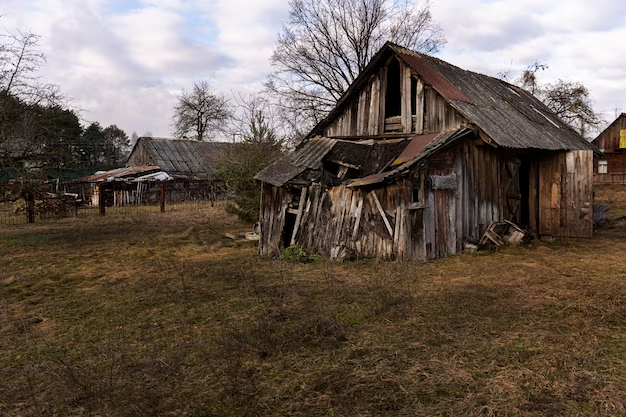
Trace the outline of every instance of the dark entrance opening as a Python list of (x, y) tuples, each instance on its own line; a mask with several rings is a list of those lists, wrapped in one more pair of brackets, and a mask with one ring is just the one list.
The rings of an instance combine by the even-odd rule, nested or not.
[(520, 226), (526, 230), (529, 230), (530, 224), (530, 176), (531, 172), (530, 167), (530, 162), (527, 160), (522, 160), (519, 170), (520, 192), (521, 196), (520, 205)]
[(297, 216), (294, 214), (287, 212), (285, 215), (285, 225), (283, 229), (282, 237), (283, 247), (289, 247), (291, 242), (291, 238), (294, 230)]

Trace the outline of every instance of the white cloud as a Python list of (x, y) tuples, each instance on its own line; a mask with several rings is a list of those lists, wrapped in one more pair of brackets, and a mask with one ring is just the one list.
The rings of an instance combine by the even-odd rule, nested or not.
[[(196, 79), (209, 79), (214, 87), (224, 92), (257, 90), (271, 69), (269, 60), (278, 31), (288, 15), (288, 2), (284, 0), (253, 1), (249, 0), (4, 0), (0, 3), (1, 21), (6, 29), (30, 30), (42, 36), (42, 49), (49, 58), (41, 74), (74, 98), (73, 105), (83, 110), (86, 119), (99, 121), (105, 125), (115, 123), (129, 132), (151, 130), (155, 135), (168, 136), (171, 108), (181, 88), (189, 88)], [(621, 43), (626, 34), (626, 3), (615, 0), (567, 0), (463, 0), (437, 0), (432, 2), (434, 18), (442, 23), (449, 42), (439, 56), (458, 66), (492, 75), (509, 67), (518, 70), (538, 60), (548, 63), (551, 68), (543, 74), (547, 82), (561, 78), (582, 82), (590, 88), (600, 110), (612, 116), (611, 107), (622, 105), (626, 92), (626, 61)]]

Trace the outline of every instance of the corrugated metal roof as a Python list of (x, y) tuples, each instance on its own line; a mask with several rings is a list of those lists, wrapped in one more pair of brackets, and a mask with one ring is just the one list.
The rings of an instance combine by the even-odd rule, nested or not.
[(105, 172), (92, 175), (76, 179), (74, 182), (90, 182), (90, 183), (132, 178), (142, 175), (144, 175), (149, 172), (156, 172), (160, 171), (160, 168), (156, 166), (137, 166), (135, 167), (127, 167), (110, 170)]
[(434, 134), (418, 135), (412, 138), (408, 145), (400, 155), (392, 164), (392, 166), (399, 165), (408, 161), (420, 155), (425, 149), (439, 134)]
[(314, 169), (318, 167), (322, 159), (334, 146), (338, 142), (335, 140), (322, 137), (318, 137), (310, 140), (301, 148), (292, 155), (291, 160), (294, 165)]
[(425, 57), (417, 54), (400, 53), (400, 55), (404, 61), (412, 67), (427, 82), (445, 98), (449, 100), (454, 100), (471, 103), (471, 100), (461, 91), (456, 87), (444, 76), (431, 65)]
[(255, 176), (255, 178), (263, 182), (279, 187), (295, 177), (307, 169), (318, 169), (325, 155), (333, 148), (337, 141), (332, 139), (317, 137), (307, 141), (298, 148), (270, 165)]
[(457, 110), (482, 130), (497, 144), (503, 147), (556, 150), (596, 150), (591, 145), (561, 120), (546, 106), (529, 92), (498, 79), (462, 69), (439, 59), (418, 53), (396, 46), (391, 46), (426, 82), (430, 84)]
[(139, 139), (146, 150), (151, 156), (155, 163), (165, 172), (173, 176), (180, 177), (187, 177), (210, 178), (214, 178), (214, 166), (222, 156), (223, 152), (227, 152), (233, 144), (224, 142), (204, 142), (188, 140), (178, 140), (162, 138), (153, 138), (145, 137)]

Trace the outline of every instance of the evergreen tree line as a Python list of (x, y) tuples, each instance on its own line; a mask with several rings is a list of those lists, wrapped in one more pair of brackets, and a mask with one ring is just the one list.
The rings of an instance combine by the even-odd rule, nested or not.
[(6, 171), (10, 169), (20, 172), (27, 170), (45, 176), (57, 176), (69, 171), (85, 171), (106, 170), (122, 166), (129, 152), (130, 142), (125, 132), (115, 125), (103, 127), (96, 121), (84, 128), (76, 112), (56, 104), (29, 103), (6, 92), (0, 92), (0, 155), (5, 155), (3, 167)]

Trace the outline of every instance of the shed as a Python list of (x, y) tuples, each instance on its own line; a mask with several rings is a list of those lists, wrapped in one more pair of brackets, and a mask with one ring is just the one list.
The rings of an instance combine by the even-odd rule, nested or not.
[(529, 92), (498, 79), (459, 68), (439, 59), (387, 43), (357, 78), (327, 117), (317, 125), (295, 150), (256, 175), (262, 184), (259, 252), (272, 255), (288, 245), (298, 244), (309, 252), (339, 258), (354, 256), (405, 259), (430, 259), (458, 253), (469, 243), (476, 244), (492, 222), (507, 220), (521, 226), (530, 234), (569, 237), (592, 237), (592, 168), (594, 146), (588, 143)]
[(626, 112), (622, 114), (591, 142), (605, 155), (594, 157), (594, 176), (593, 181), (597, 184), (605, 183), (612, 184), (626, 184)]
[(126, 167), (144, 166), (149, 165), (158, 167), (173, 178), (196, 179), (216, 179), (214, 172), (215, 165), (225, 152), (229, 150), (232, 144), (225, 142), (206, 142), (190, 140), (179, 140), (163, 138), (141, 137), (137, 141), (126, 163)]
[[(224, 181), (214, 174), (215, 165), (225, 153), (230, 150), (231, 143), (219, 142), (205, 142), (146, 137), (140, 137), (134, 146), (125, 167), (99, 173), (75, 180), (73, 184), (90, 184), (88, 189), (82, 187), (77, 190), (91, 205), (98, 205), (102, 194), (107, 206), (113, 206), (156, 203), (163, 197), (168, 201), (204, 200), (211, 201), (223, 198), (227, 195)], [(163, 189), (164, 197), (159, 196)]]

